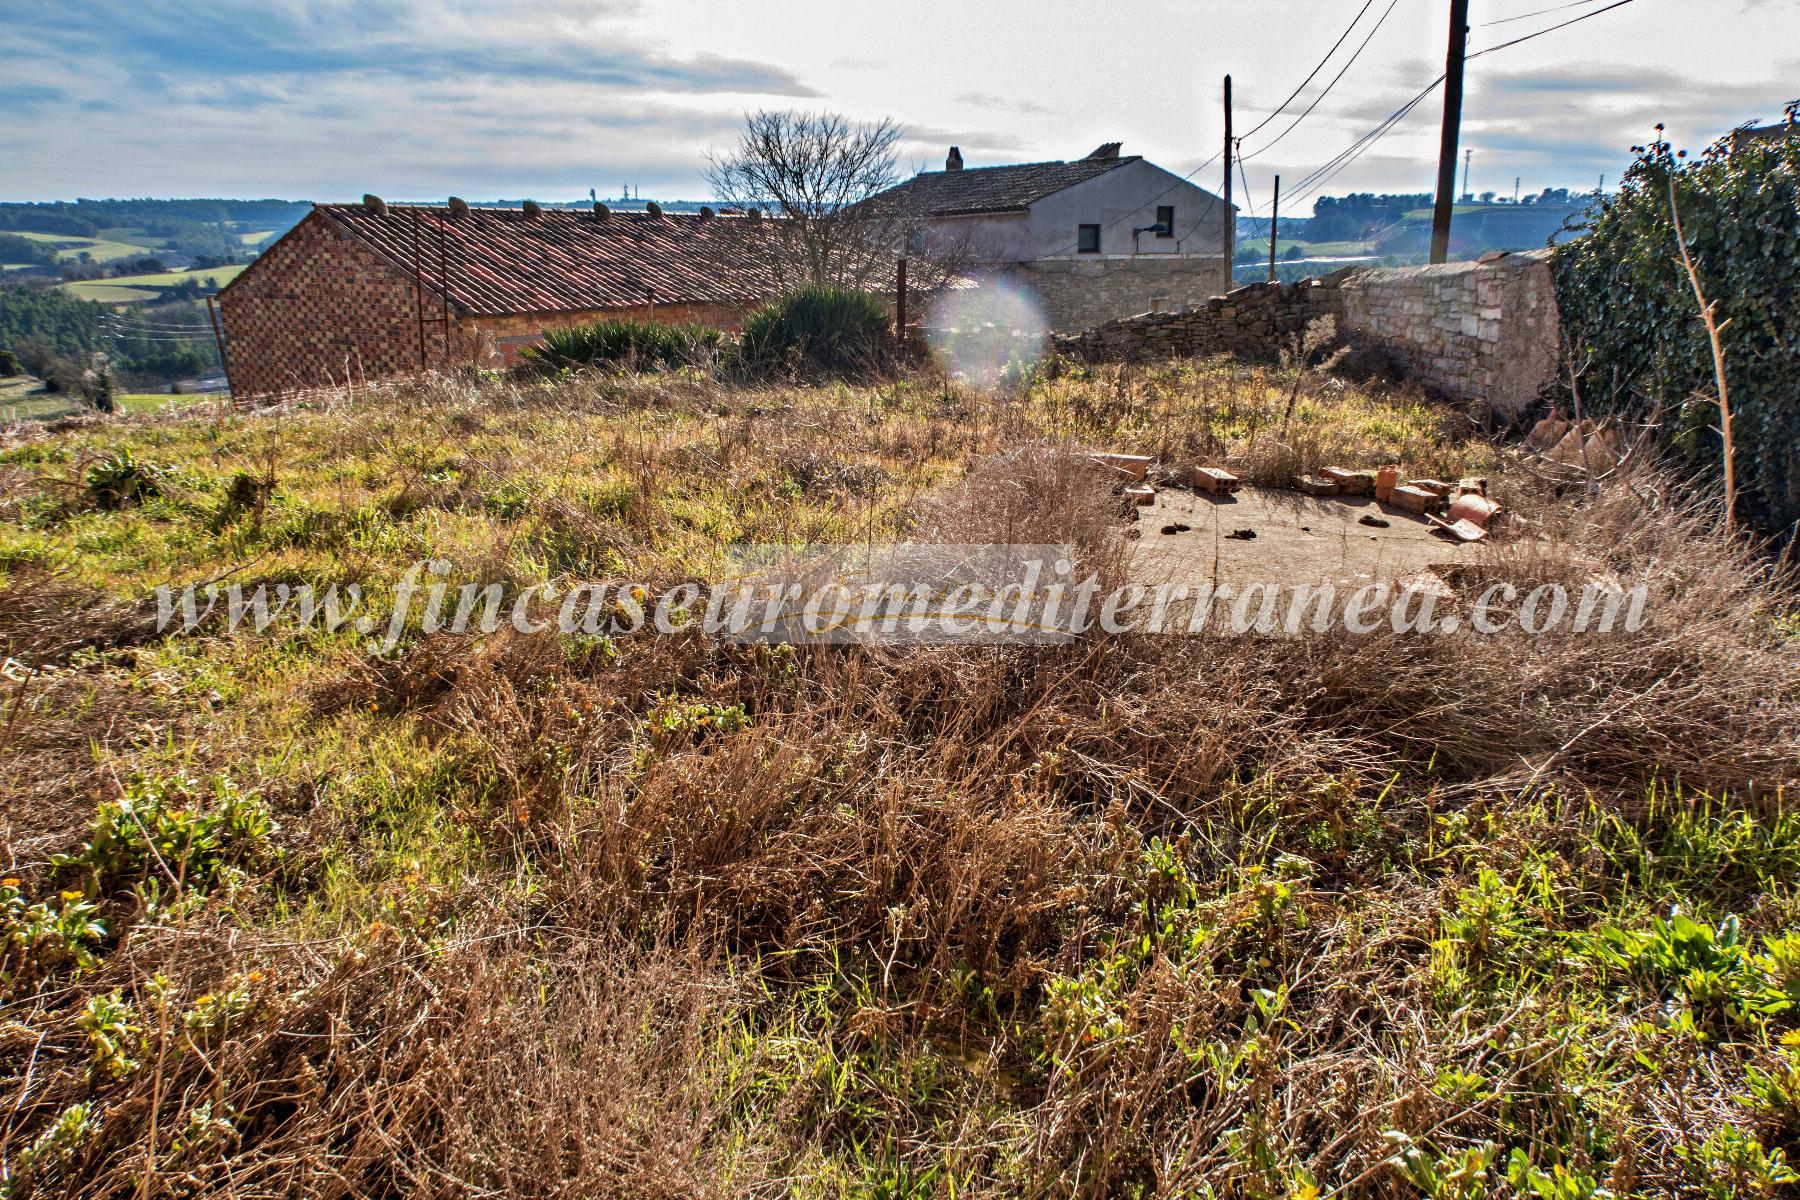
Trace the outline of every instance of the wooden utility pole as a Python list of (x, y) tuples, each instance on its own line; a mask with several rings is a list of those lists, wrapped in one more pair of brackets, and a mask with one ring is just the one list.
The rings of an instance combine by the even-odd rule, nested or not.
[(1223, 293), (1230, 293), (1233, 285), (1233, 263), (1235, 252), (1235, 213), (1232, 206), (1234, 154), (1232, 89), (1231, 75), (1224, 78), (1224, 175), (1223, 200), (1224, 204), (1223, 231), (1224, 264), (1223, 275)]
[(1447, 261), (1453, 213), (1456, 200), (1456, 172), (1464, 89), (1464, 73), (1467, 47), (1469, 0), (1451, 0), (1449, 46), (1445, 77), (1445, 106), (1440, 151), (1440, 159), (1430, 261), (1435, 264)]
[(1270, 219), (1270, 252), (1268, 282), (1276, 282), (1277, 274), (1276, 262), (1278, 239), (1278, 217), (1280, 194), (1280, 175), (1275, 175), (1274, 180), (1274, 188)]

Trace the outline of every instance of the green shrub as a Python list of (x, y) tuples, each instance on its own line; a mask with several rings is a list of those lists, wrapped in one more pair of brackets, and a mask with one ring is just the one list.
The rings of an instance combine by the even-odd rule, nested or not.
[(1800, 309), (1791, 300), (1800, 290), (1800, 138), (1718, 142), (1696, 161), (1683, 160), (1663, 142), (1645, 149), (1627, 172), (1620, 191), (1591, 213), (1587, 235), (1561, 246), (1553, 260), (1558, 300), (1574, 361), (1584, 372), (1583, 400), (1595, 411), (1619, 409), (1641, 417), (1661, 406), (1672, 444), (1702, 467), (1717, 471), (1720, 460), (1714, 373), (1707, 335), (1678, 252), (1670, 206), (1670, 182), (1674, 184), (1686, 236), (1709, 301), (1717, 301), (1719, 321), (1730, 321), (1723, 336), (1736, 446), (1735, 458), (1744, 515), (1773, 530), (1800, 520), (1800, 348)]
[(745, 321), (741, 345), (742, 364), (754, 371), (788, 370), (838, 372), (858, 372), (877, 366), (887, 342), (889, 318), (883, 302), (870, 294), (842, 288), (808, 285), (755, 310)]
[(29, 983), (67, 965), (81, 971), (95, 965), (94, 949), (108, 933), (98, 917), (99, 908), (77, 891), (64, 892), (54, 901), (28, 902), (21, 891), (18, 878), (0, 879), (0, 995), (16, 985)]
[(535, 366), (550, 373), (606, 365), (646, 369), (696, 365), (710, 360), (723, 337), (718, 329), (702, 324), (665, 324), (633, 319), (606, 319), (583, 325), (547, 329), (542, 344), (524, 349), (521, 356)]
[(0, 378), (14, 377), (23, 373), (23, 368), (16, 354), (10, 349), (0, 348)]
[(154, 465), (137, 460), (128, 449), (122, 449), (105, 457), (88, 470), (86, 480), (87, 490), (96, 507), (108, 511), (115, 511), (161, 495), (160, 479), (162, 472)]
[(184, 776), (169, 777), (135, 777), (117, 802), (102, 802), (91, 830), (91, 839), (78, 854), (54, 858), (57, 867), (78, 868), (88, 873), (89, 895), (104, 895), (135, 885), (150, 903), (174, 880), (191, 894), (200, 894), (212, 883), (267, 855), (276, 825), (256, 792), (241, 792), (229, 778), (215, 777), (208, 788)]

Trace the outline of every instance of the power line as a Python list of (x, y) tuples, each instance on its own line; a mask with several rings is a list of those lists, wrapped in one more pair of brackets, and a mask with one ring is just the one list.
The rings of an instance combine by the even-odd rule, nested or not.
[(1375, 0), (1365, 0), (1363, 7), (1327, 53), (1289, 97), (1260, 123), (1242, 136), (1250, 138), (1279, 116), (1304, 90), (1325, 66), (1341, 47), (1372, 6)]
[(1313, 101), (1293, 122), (1266, 144), (1244, 157), (1254, 157), (1267, 151), (1280, 142), (1314, 112), (1361, 56), (1397, 5), (1398, 0), (1390, 0), (1388, 7), (1342, 69)]
[[(1314, 194), (1365, 153), (1408, 116), (1445, 81), (1446, 76), (1440, 75), (1415, 97), (1390, 115), (1374, 128), (1357, 139), (1346, 149), (1301, 181), (1293, 201), (1296, 204)], [(1611, 4), (1567, 21), (1468, 55), (1470, 59), (1481, 57), (1521, 44), (1633, 3), (1635, 0), (1615, 0)], [(1149, 207), (1176, 190), (1183, 184), (1191, 181), (1193, 177), (1217, 162), (1222, 155), (1223, 151), (1210, 158), (1152, 199), (1144, 208)], [(1051, 254), (1038, 256), (1030, 261), (1039, 261), (1062, 256), (1079, 248), (1079, 240)], [(1141, 208), (1102, 225), (1102, 233), (1130, 219)], [(1189, 226), (1189, 237), (1206, 219), (1204, 215)], [(1265, 151), (1274, 144), (1273, 140), (1255, 153)], [(1229, 221), (1233, 219), (1228, 210), (1223, 219)], [(1304, 119), (1306, 114), (1302, 114), (1300, 120)], [(1377, 31), (1381, 22), (1377, 21)], [(1389, 13), (1394, 5), (1390, 4)], [(1284, 133), (1276, 138), (1277, 142)], [(1361, 53), (1361, 46), (1356, 53)], [(1595, 0), (1584, 0), (1591, 3)], [(1324, 92), (1319, 99), (1323, 100)]]
[[(1446, 76), (1441, 75), (1420, 93), (1349, 147), (1303, 180), (1297, 191), (1296, 202), (1315, 193), (1384, 137), (1445, 81)], [(1470, 54), (1468, 58), (1477, 58), (1512, 47), (1628, 5), (1635, 0), (1615, 0), (1611, 4), (1564, 22)]]
[(1535, 17), (1580, 7), (1597, 2), (1597, 0), (1575, 0), (1575, 2), (1560, 5), (1512, 17), (1503, 18), (1481, 23), (1475, 27), (1483, 28), (1511, 23)]
[(1634, 0), (1616, 0), (1603, 8), (1588, 12), (1564, 22), (1506, 42), (1470, 54), (1466, 57), (1471, 59), (1480, 57), (1533, 40), (1538, 37), (1563, 29), (1622, 7), (1634, 2)]
[(1395, 128), (1445, 81), (1441, 75), (1405, 105), (1395, 111), (1379, 125), (1304, 179), (1294, 200), (1296, 204), (1319, 191), (1343, 170), (1353, 163)]

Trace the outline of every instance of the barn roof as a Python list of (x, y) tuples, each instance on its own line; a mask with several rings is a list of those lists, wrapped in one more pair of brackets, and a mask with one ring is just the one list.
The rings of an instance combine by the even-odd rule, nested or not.
[(777, 291), (759, 257), (744, 251), (758, 224), (741, 216), (615, 212), (602, 217), (590, 211), (546, 208), (530, 216), (523, 209), (474, 207), (455, 215), (445, 206), (389, 205), (383, 214), (359, 204), (322, 204), (314, 212), (373, 249), (411, 277), (417, 269), (426, 290), (448, 297), (459, 310), (472, 315), (575, 311), (666, 304), (737, 303), (765, 298)]

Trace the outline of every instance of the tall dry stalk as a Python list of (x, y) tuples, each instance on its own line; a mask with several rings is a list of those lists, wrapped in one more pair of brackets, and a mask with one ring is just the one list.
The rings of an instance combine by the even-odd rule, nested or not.
[(1680, 216), (1672, 172), (1668, 181), (1669, 195), (1676, 239), (1683, 263), (1708, 332), (1718, 391), (1719, 429), (1722, 440), (1726, 526), (1730, 527), (1734, 519), (1736, 493), (1731, 412), (1728, 395), (1722, 334), (1732, 321), (1718, 322), (1716, 316), (1717, 301), (1708, 302), (1686, 241)]

